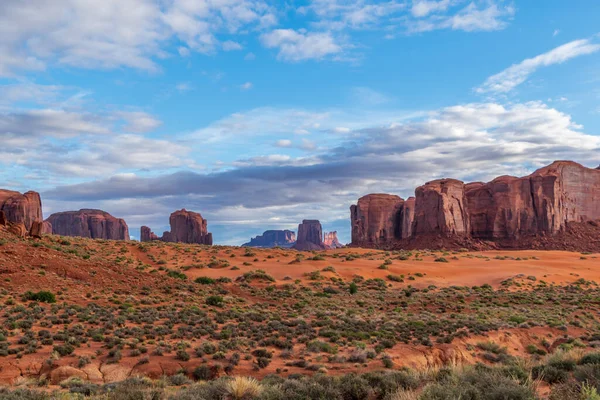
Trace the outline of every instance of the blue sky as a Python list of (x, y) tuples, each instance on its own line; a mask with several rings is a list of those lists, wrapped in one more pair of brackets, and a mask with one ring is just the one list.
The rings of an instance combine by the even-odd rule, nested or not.
[(600, 4), (596, 1), (545, 1), (543, 8), (531, 1), (475, 0), (350, 1), (328, 0), (274, 2), (265, 0), (79, 0), (33, 1), (4, 0), (0, 8), (0, 188), (41, 191), (46, 216), (55, 211), (95, 207), (126, 219), (133, 235), (139, 235), (139, 225), (150, 225), (157, 233), (167, 229), (169, 213), (184, 206), (207, 217), (217, 243), (238, 245), (267, 229), (294, 229), (303, 218), (320, 218), (325, 230), (338, 230), (341, 241), (349, 241), (349, 206), (364, 194), (381, 191), (409, 197), (416, 186), (434, 178), (453, 177), (465, 180), (487, 180), (502, 174), (524, 175), (556, 159), (572, 159), (595, 168), (600, 162)]

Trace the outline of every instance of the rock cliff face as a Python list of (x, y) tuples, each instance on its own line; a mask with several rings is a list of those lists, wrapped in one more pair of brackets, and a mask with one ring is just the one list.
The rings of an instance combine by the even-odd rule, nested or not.
[(415, 190), (415, 207), (414, 218), (411, 235), (436, 234), (441, 234), (446, 236), (453, 235), (466, 235), (469, 231), (469, 222), (468, 215), (466, 211), (466, 201), (463, 182), (452, 179), (445, 179), (429, 182)]
[(212, 234), (208, 232), (207, 225), (207, 220), (203, 219), (199, 213), (192, 212), (182, 209), (171, 214), (170, 218), (171, 234), (171, 241), (175, 242), (204, 244), (208, 245), (212, 245)]
[(297, 241), (293, 248), (304, 251), (321, 250), (326, 248), (323, 242), (322, 226), (318, 220), (304, 220), (298, 227)]
[(207, 224), (207, 220), (203, 219), (201, 214), (182, 209), (171, 214), (169, 219), (170, 223), (171, 231), (164, 232), (162, 237), (159, 237), (153, 233), (149, 227), (144, 226), (141, 228), (140, 241), (145, 242), (155, 240), (160, 240), (166, 242), (179, 242), (183, 243), (212, 245), (213, 242), (212, 233), (208, 232)]
[(96, 239), (123, 240), (129, 240), (129, 233), (127, 225), (123, 219), (119, 219), (114, 217), (108, 213), (101, 210), (89, 209), (83, 209), (78, 211), (59, 212), (51, 215), (46, 221), (52, 228), (52, 233), (57, 235), (82, 237)]
[(337, 237), (337, 231), (332, 231), (334, 232), (326, 232), (324, 235), (323, 243), (328, 249), (342, 248), (343, 246), (339, 241)]
[(564, 237), (570, 225), (600, 220), (600, 169), (591, 169), (570, 161), (557, 161), (525, 177), (501, 176), (487, 183), (478, 182), (465, 184), (455, 179), (445, 179), (429, 182), (415, 190), (415, 197), (404, 201), (397, 196), (377, 194), (362, 197), (356, 206), (351, 206), (352, 244), (361, 246), (381, 247), (391, 243), (403, 243), (409, 245), (417, 242), (428, 245), (423, 239), (435, 237), (458, 239), (465, 243), (475, 240), (500, 242), (507, 247), (516, 247), (522, 238), (562, 233)]
[(4, 212), (7, 222), (10, 222), (14, 224), (23, 224), (27, 232), (29, 232), (34, 222), (35, 221), (43, 221), (42, 210), (42, 205), (39, 193), (31, 191), (22, 194), (18, 192), (6, 190), (0, 190), (0, 210)]
[(267, 248), (276, 247), (289, 247), (293, 246), (296, 241), (296, 236), (294, 232), (289, 230), (267, 230), (261, 235), (259, 235), (251, 239), (250, 242), (244, 244), (241, 246), (254, 247), (263, 247)]
[(401, 233), (403, 221), (403, 212), (404, 200), (398, 196), (387, 194), (370, 194), (359, 198), (357, 205), (351, 206), (351, 211), (352, 243), (360, 245), (371, 245), (378, 246), (401, 238)]

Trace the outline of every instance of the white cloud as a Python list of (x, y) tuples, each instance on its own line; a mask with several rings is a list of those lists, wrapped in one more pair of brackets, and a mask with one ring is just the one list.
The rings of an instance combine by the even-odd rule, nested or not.
[(441, 0), (437, 1), (423, 0), (417, 0), (413, 2), (411, 10), (412, 15), (419, 18), (424, 17), (434, 12), (443, 11), (447, 10), (450, 5), (450, 0)]
[(561, 31), (559, 29), (555, 29), (553, 33), (553, 35), (554, 37), (560, 34)]
[(268, 48), (275, 48), (279, 49), (278, 58), (282, 60), (294, 62), (305, 60), (314, 59), (318, 60), (330, 55), (342, 52), (342, 47), (336, 41), (332, 35), (328, 32), (315, 33), (311, 32), (298, 31), (291, 29), (277, 29), (261, 35), (261, 40), (264, 46)]
[(228, 40), (230, 41), (225, 41), (222, 45), (224, 51), (234, 51), (241, 50), (243, 49), (242, 45), (234, 41)]
[(245, 54), (247, 55), (243, 58), (247, 61), (251, 61), (256, 59), (256, 57), (254, 53), (250, 52), (251, 53)]
[(278, 147), (291, 147), (292, 143), (292, 141), (287, 139), (280, 139), (282, 140), (278, 140), (275, 145)]
[(247, 82), (245, 83), (241, 85), (240, 84), (240, 89), (243, 90), (250, 90), (253, 86), (254, 85), (250, 82)]
[(118, 112), (116, 115), (124, 120), (125, 122), (124, 130), (127, 132), (139, 133), (143, 133), (152, 131), (159, 127), (162, 123), (162, 122), (146, 112), (136, 111), (132, 112), (129, 111), (125, 112)]
[[(33, 0), (24, 2), (20, 0), (3, 0), (0, 4), (0, 76), (10, 76), (23, 70), (42, 70), (49, 64), (59, 64), (87, 68), (111, 68), (126, 67), (154, 71), (158, 69), (154, 59), (167, 56), (165, 49), (174, 36), (186, 44), (177, 50), (181, 56), (188, 56), (191, 50), (203, 53), (212, 53), (220, 46), (219, 34), (237, 35), (248, 29), (265, 29), (276, 24), (275, 11), (263, 0), (219, 0), (203, 2), (184, 0), (103, 0), (100, 5), (93, 2), (78, 0)], [(221, 46), (227, 50), (234, 50), (240, 45), (229, 39)]]
[(563, 63), (573, 58), (584, 55), (591, 54), (600, 50), (600, 44), (594, 43), (592, 39), (583, 39), (570, 42), (555, 48), (547, 52), (513, 65), (505, 70), (488, 78), (483, 84), (475, 89), (477, 93), (507, 93), (526, 81), (530, 75), (534, 73), (538, 68)]

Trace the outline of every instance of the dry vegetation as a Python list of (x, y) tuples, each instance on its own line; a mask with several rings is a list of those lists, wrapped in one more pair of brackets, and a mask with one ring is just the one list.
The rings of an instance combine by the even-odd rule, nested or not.
[(594, 254), (532, 251), (486, 252), (372, 251), (354, 248), (304, 254), (285, 249), (258, 249), (212, 246), (104, 241), (48, 236), (39, 241), (19, 239), (0, 232), (0, 381), (10, 388), (0, 392), (0, 399), (31, 399), (92, 397), (103, 399), (459, 399), (597, 399), (600, 386), (600, 355), (594, 352), (600, 341), (600, 297), (598, 260)]

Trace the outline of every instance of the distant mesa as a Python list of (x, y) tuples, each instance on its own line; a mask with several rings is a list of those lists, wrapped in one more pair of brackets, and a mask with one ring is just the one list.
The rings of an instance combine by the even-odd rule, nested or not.
[(207, 220), (203, 219), (201, 214), (182, 209), (171, 214), (169, 219), (171, 230), (163, 233), (162, 237), (159, 237), (151, 231), (150, 227), (142, 226), (141, 229), (140, 240), (143, 242), (158, 240), (166, 242), (171, 242), (195, 244), (213, 245), (213, 240), (212, 233), (208, 232), (207, 224)]
[(501, 176), (487, 183), (478, 182), (466, 184), (456, 179), (442, 179), (429, 182), (415, 190), (415, 197), (404, 200), (397, 196), (388, 194), (372, 194), (362, 197), (350, 209), (353, 245), (378, 248), (401, 247), (405, 248), (459, 246), (470, 247), (487, 246), (509, 248), (556, 248), (577, 250), (597, 246), (600, 250), (600, 233), (592, 230), (600, 216), (600, 170), (588, 168), (571, 161), (557, 161), (525, 177)]
[(0, 189), (0, 225), (12, 233), (18, 236), (25, 236), (32, 233), (33, 228), (35, 237), (40, 237), (38, 224), (43, 220), (41, 199), (39, 193), (33, 191), (29, 191), (23, 194), (13, 191)]
[(244, 244), (241, 246), (248, 247), (260, 247), (267, 248), (278, 247), (287, 248), (291, 247), (295, 244), (296, 240), (296, 236), (294, 232), (289, 230), (267, 230), (261, 235), (251, 238), (250, 242)]
[(49, 216), (44, 223), (42, 230), (47, 233), (50, 229), (53, 234), (65, 236), (82, 237), (96, 239), (119, 240), (130, 240), (127, 223), (122, 219), (119, 219), (104, 211), (93, 209), (82, 209), (78, 211), (70, 211), (55, 213)]

